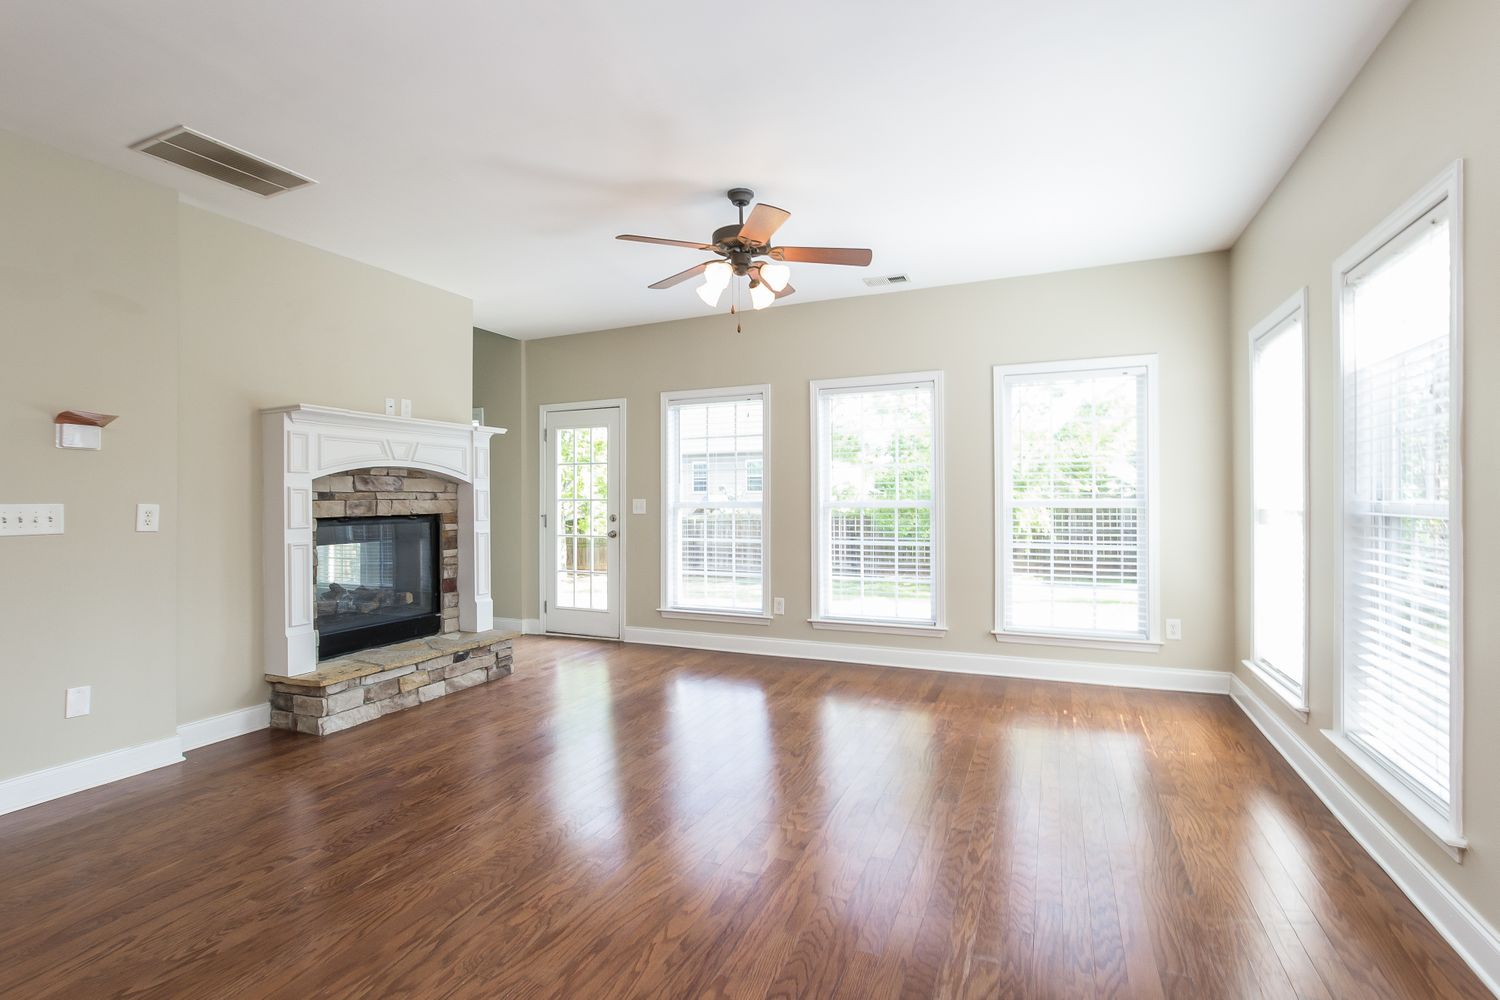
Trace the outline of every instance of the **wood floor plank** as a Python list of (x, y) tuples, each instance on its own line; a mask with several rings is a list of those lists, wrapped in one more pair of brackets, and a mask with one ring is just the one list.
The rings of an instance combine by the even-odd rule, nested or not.
[(0, 818), (0, 995), (9, 998), (400, 996), (457, 1000), (476, 998), (1079, 997), (1469, 998), (1488, 995), (1472, 974), (1228, 699), (549, 638), (518, 641), (515, 676), (327, 739), (264, 731), (192, 752), (185, 763)]

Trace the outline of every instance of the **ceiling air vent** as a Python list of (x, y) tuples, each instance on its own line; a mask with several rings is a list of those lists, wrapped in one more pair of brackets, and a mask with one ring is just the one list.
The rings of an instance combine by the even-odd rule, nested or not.
[(862, 279), (866, 285), (873, 287), (892, 285), (897, 285), (909, 283), (908, 275), (902, 274), (877, 277), (866, 277)]
[(267, 197), (309, 185), (315, 182), (189, 128), (178, 126), (133, 144), (131, 148), (170, 162), (231, 185)]

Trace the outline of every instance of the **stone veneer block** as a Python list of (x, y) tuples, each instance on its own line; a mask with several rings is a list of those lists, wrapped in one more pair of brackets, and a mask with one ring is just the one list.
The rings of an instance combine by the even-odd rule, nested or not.
[(271, 727), (324, 737), (508, 675), (512, 672), (512, 641), (518, 633), (492, 630), (480, 633), (452, 632), (329, 660), (315, 673), (294, 676), (265, 675), (271, 686)]

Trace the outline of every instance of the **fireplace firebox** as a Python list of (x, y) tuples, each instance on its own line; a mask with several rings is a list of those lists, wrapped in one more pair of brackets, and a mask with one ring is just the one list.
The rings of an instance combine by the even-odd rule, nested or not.
[(316, 522), (315, 604), (319, 659), (441, 632), (440, 518), (432, 514), (370, 517), (320, 518)]

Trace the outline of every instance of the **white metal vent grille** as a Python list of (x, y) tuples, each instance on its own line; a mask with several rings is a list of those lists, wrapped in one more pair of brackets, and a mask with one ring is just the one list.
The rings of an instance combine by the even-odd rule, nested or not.
[(875, 287), (891, 285), (897, 285), (909, 283), (910, 279), (906, 274), (898, 274), (896, 275), (874, 277), (866, 277), (862, 279), (867, 286)]
[(270, 197), (316, 182), (184, 126), (178, 126), (133, 144), (131, 148), (261, 196)]

